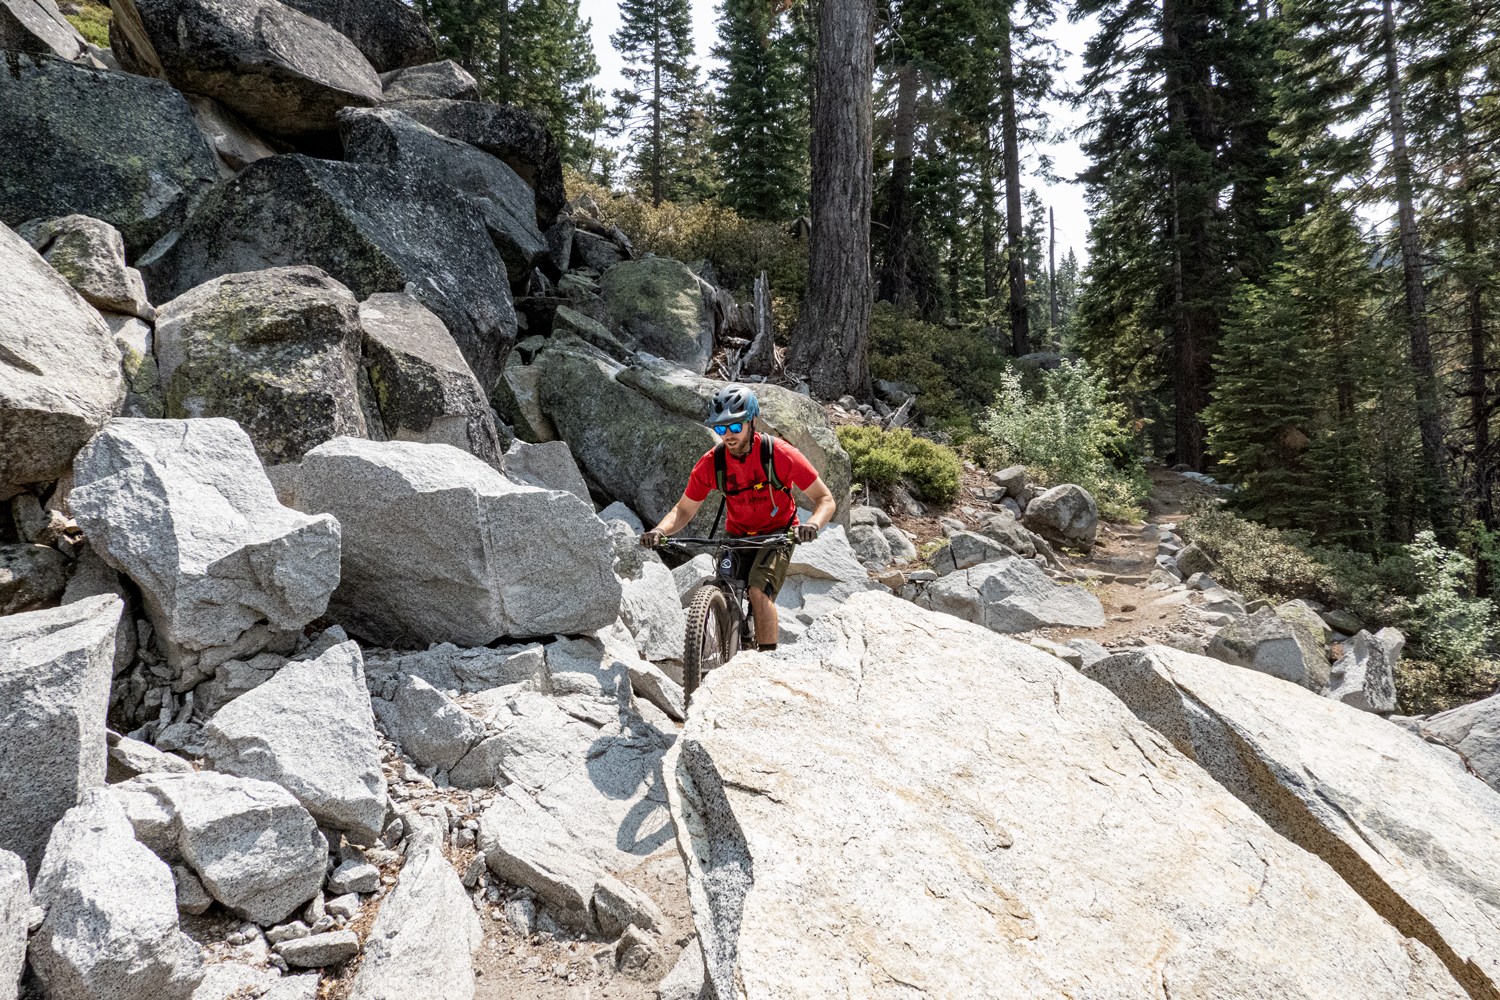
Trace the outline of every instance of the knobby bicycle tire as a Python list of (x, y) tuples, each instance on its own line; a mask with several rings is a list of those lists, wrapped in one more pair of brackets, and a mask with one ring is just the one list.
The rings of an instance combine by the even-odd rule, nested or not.
[(713, 585), (700, 586), (688, 607), (683, 666), (683, 685), (685, 702), (690, 702), (692, 695), (701, 682), (705, 669), (721, 665), (729, 659), (733, 652), (730, 647), (732, 626), (728, 603), (722, 590)]

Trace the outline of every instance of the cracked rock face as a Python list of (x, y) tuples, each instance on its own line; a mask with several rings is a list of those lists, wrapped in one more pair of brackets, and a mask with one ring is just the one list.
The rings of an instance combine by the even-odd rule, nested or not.
[(1114, 691), (1139, 717), (1162, 733), (1279, 832), (1324, 860), (1397, 928), (1431, 948), (1476, 997), (1500, 994), (1500, 799), (1478, 779), (1456, 766), (1452, 758), (1404, 729), (1372, 715), (1251, 670), (1229, 669), (1211, 659), (1153, 646), (1142, 652), (1121, 654), (1096, 664), (1085, 673)]
[(1068, 995), (1123, 998), (1161, 991), (1175, 998), (1266, 996), (1344, 999), (1465, 996), (1430, 950), (1400, 935), (1327, 866), (1278, 834), (1112, 696), (1053, 656), (876, 592), (862, 593), (815, 625), (793, 651), (741, 655), (730, 669), (713, 672), (695, 695), (685, 731), (663, 764), (708, 976), (720, 997), (989, 996), (1052, 998)]

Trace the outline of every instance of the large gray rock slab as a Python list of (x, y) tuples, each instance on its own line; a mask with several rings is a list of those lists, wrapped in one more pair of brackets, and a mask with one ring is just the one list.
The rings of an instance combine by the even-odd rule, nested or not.
[(200, 947), (179, 929), (175, 887), (169, 867), (136, 839), (123, 809), (105, 789), (94, 789), (55, 826), (33, 889), (33, 901), (47, 913), (31, 940), (27, 956), (45, 997), (75, 1000), (123, 1000), (148, 997), (163, 1000), (189, 1000), (204, 974)]
[(1116, 656), (1090, 667), (1086, 675), (1107, 686), (1145, 722), (1164, 735), (1281, 834), (1322, 859), (1395, 928), (1432, 949), (1474, 997), (1500, 992), (1500, 797), (1437, 750), (1403, 728), (1257, 672), (1229, 670), (1212, 660), (1160, 646)]
[(502, 160), (466, 143), (442, 135), (396, 110), (349, 109), (339, 114), (346, 160), (390, 168), (404, 175), (421, 175), (461, 193), (476, 206), (504, 259), (511, 284), (523, 281), (534, 266), (547, 258), (548, 246), (536, 224), (536, 197), (530, 186)]
[(1396, 710), (1395, 672), (1406, 639), (1399, 630), (1387, 627), (1373, 635), (1361, 629), (1344, 644), (1344, 654), (1331, 668), (1329, 697), (1365, 711), (1387, 714)]
[(358, 645), (344, 641), (314, 659), (289, 662), (271, 679), (229, 703), (212, 718), (203, 731), (206, 762), (213, 770), (274, 783), (288, 790), (322, 826), (344, 831), (355, 843), (370, 844), (383, 832), (387, 798), (373, 716)]
[(573, 495), (515, 483), (474, 457), (447, 445), (398, 442), (374, 443), (344, 437), (308, 452), (297, 472), (296, 501), (300, 509), (332, 513), (343, 530), (343, 582), (331, 601), (333, 612), (349, 631), (380, 645), (421, 648), (439, 642), (478, 647), (501, 637), (584, 632), (610, 624), (618, 617), (621, 590), (611, 568), (612, 552), (606, 529), (589, 507)]
[(332, 28), (276, 0), (115, 0), (124, 12), (122, 20), (143, 30), (141, 34), (114, 32), (115, 49), (126, 69), (164, 78), (181, 90), (210, 96), (259, 129), (278, 135), (301, 136), (331, 131), (340, 107), (378, 105), (383, 93), (377, 73), (354, 44)]
[(195, 671), (204, 651), (233, 646), (240, 657), (254, 654), (270, 640), (270, 631), (297, 631), (324, 612), (339, 577), (339, 526), (333, 517), (305, 515), (280, 505), (245, 432), (229, 419), (178, 420), (115, 419), (76, 458), (70, 505), (95, 550), (141, 589), (146, 612), (188, 688), (201, 676)]
[(444, 693), (419, 677), (408, 675), (399, 678), (391, 700), (379, 699), (374, 704), (375, 714), (388, 734), (400, 744), (404, 752), (420, 765), (448, 771), (485, 735), (484, 726)]
[(287, 5), (329, 26), (352, 41), (375, 68), (382, 73), (429, 62), (436, 57), (438, 46), (418, 11), (399, 0), (285, 0)]
[(944, 612), (999, 632), (1021, 632), (1052, 626), (1100, 627), (1106, 622), (1102, 606), (1094, 595), (1082, 587), (1054, 583), (1034, 562), (1017, 558), (1005, 558), (953, 573), (929, 584), (916, 602), (929, 610)]
[(0, 148), (25, 154), (0, 157), (0, 221), (9, 225), (79, 213), (109, 222), (120, 231), (132, 259), (183, 220), (190, 203), (219, 178), (214, 154), (195, 125), (192, 112), (184, 96), (164, 81), (92, 69), (53, 58), (15, 53), (7, 57), (7, 72), (0, 74)]
[(155, 301), (166, 301), (214, 277), (282, 265), (289, 261), (319, 267), (363, 300), (375, 293), (408, 290), (442, 319), (483, 387), (491, 388), (499, 378), (517, 326), (503, 261), (481, 217), (465, 196), (422, 177), (408, 177), (383, 167), (319, 160), (296, 154), (260, 159), (204, 196), (174, 241), (162, 243), (138, 264)]
[(1097, 535), (1098, 513), (1096, 502), (1088, 491), (1074, 484), (1061, 484), (1034, 497), (1026, 507), (1022, 522), (1026, 528), (1039, 534), (1051, 541), (1067, 546), (1087, 549), (1093, 545)]
[(85, 215), (74, 214), (26, 226), (25, 235), (40, 255), (87, 301), (101, 312), (133, 316), (149, 321), (155, 319), (155, 312), (147, 299), (143, 280), (137, 269), (127, 267), (124, 242), (118, 230), (108, 223)]
[(88, 54), (87, 44), (81, 35), (63, 15), (53, 0), (0, 0), (0, 49), (34, 55), (54, 55), (65, 60), (80, 60)]
[[(65, 475), (75, 453), (118, 410), (124, 394), (119, 351), (103, 319), (24, 240), (4, 225), (0, 227), (0, 322), (0, 496), (11, 496), (24, 484), (55, 480)], [(6, 74), (0, 74), (0, 123), (6, 114), (3, 99)], [(4, 197), (4, 166), (0, 166), (0, 203)]]
[(8, 615), (40, 609), (56, 604), (65, 591), (68, 581), (69, 561), (55, 547), (36, 544), (16, 544), (12, 545), (0, 545), (0, 615)]
[(713, 325), (697, 276), (683, 263), (666, 257), (649, 257), (620, 263), (606, 270), (600, 282), (600, 295), (611, 327), (625, 333), (642, 349), (655, 355), (680, 364), (700, 375), (705, 371), (713, 353)]
[(453, 60), (444, 60), (381, 73), (385, 101), (390, 102), (436, 99), (448, 99), (460, 101), (479, 101), (480, 95), (478, 83), (470, 73)]
[(237, 422), (250, 436), (262, 461), (269, 466), (294, 461), (311, 448), (340, 435), (368, 436), (357, 387), (362, 373), (360, 306), (348, 289), (314, 266), (272, 268), (211, 279), (161, 306), (155, 333), (155, 352), (168, 418), (226, 417)]
[(1261, 608), (1252, 615), (1237, 617), (1213, 636), (1206, 649), (1206, 655), (1225, 662), (1259, 671), (1303, 686), (1320, 694), (1328, 689), (1330, 669), (1320, 638), (1300, 622), (1289, 620), (1271, 608)]
[(423, 996), (440, 997), (446, 1000), (471, 1000), (475, 992), (474, 954), (483, 942), (483, 928), (459, 877), (435, 842), (427, 842), (409, 853), (394, 889), (383, 901), (378, 915), (365, 940), (363, 958), (349, 993), (351, 1000), (402, 1000)]
[(0, 617), (0, 814), (7, 818), (0, 826), (0, 849), (18, 853), (35, 873), (52, 826), (89, 789), (105, 781), (105, 720), (123, 603), (115, 595), (101, 595), (49, 610)]
[(567, 201), (563, 183), (560, 154), (546, 123), (536, 116), (513, 106), (453, 100), (400, 101), (395, 107), (421, 124), (440, 134), (477, 148), (502, 160), (534, 191), (537, 226), (544, 230), (552, 225)]
[(1493, 788), (1500, 792), (1500, 693), (1481, 700), (1433, 715), (1421, 721), (1418, 728), (1423, 738), (1457, 752), (1470, 770)]
[(508, 478), (544, 489), (567, 491), (586, 503), (592, 504), (587, 484), (574, 459), (570, 447), (564, 441), (551, 441), (533, 444), (518, 439), (512, 442), (504, 456), (503, 469)]
[(719, 996), (824, 997), (992, 996), (1209, 997), (1389, 998), (1465, 996), (1429, 950), (1397, 933), (1329, 867), (1279, 835), (1110, 695), (1053, 656), (876, 592), (866, 592), (813, 628), (799, 656), (742, 654), (730, 669), (713, 672), (695, 695), (686, 728), (666, 761), (674, 819), (708, 978)]
[(0, 850), (0, 1000), (15, 1000), (25, 963), (31, 906), (28, 872), (25, 864), (19, 856), (8, 851)]
[[(701, 421), (675, 414), (616, 378), (622, 366), (590, 351), (549, 349), (529, 368), (538, 369), (538, 393), (541, 409), (570, 447), (584, 475), (607, 496), (624, 503), (653, 525), (661, 519), (681, 496), (696, 460), (715, 445), (714, 435)], [(700, 516), (703, 531), (689, 528), (695, 534), (706, 533), (717, 502), (711, 498), (708, 512)]]
[(235, 913), (264, 927), (280, 923), (320, 891), (326, 871), (328, 844), (311, 816), (286, 789), (269, 782), (206, 771), (184, 773), (143, 775), (109, 787), (130, 818), (137, 838), (166, 862), (185, 861), (210, 895)]
[(450, 444), (498, 467), (502, 443), (488, 399), (442, 320), (415, 298), (404, 293), (376, 293), (359, 305), (359, 320), (364, 332), (364, 350), (372, 391), (387, 439)]

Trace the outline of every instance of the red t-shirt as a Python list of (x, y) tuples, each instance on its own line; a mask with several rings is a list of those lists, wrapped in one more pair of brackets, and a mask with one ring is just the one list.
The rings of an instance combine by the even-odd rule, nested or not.
[[(758, 489), (748, 488), (767, 482), (760, 455), (762, 434), (755, 433), (748, 454), (741, 460), (726, 450), (726, 486), (732, 495), (727, 498), (725, 531), (731, 536), (757, 535), (784, 529), (797, 522), (796, 505), (789, 487), (805, 490), (817, 479), (818, 473), (797, 448), (779, 439), (774, 440), (773, 462), (784, 489), (773, 492), (767, 484)], [(713, 454), (711, 449), (694, 466), (685, 493), (690, 500), (701, 503), (717, 487)]]

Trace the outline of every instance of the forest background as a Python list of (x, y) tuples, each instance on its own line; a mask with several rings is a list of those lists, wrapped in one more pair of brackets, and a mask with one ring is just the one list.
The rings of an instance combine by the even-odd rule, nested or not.
[[(868, 398), (882, 380), (917, 389), (918, 432), (983, 463), (1023, 462), (1042, 480), (1085, 484), (1110, 516), (1130, 517), (1148, 503), (1144, 461), (1208, 473), (1232, 488), (1225, 502), (1196, 514), (1185, 528), (1218, 558), (1226, 582), (1253, 597), (1316, 599), (1409, 631), (1414, 657), (1401, 682), (1405, 710), (1448, 704), (1493, 690), (1500, 532), (1495, 506), (1497, 377), (1494, 343), (1500, 284), (1500, 0), (723, 0), (697, 9), (687, 0), (409, 0), (490, 99), (522, 106), (548, 122), (563, 154), (570, 197), (587, 197), (642, 250), (680, 258), (742, 297), (763, 272), (771, 285), (785, 369), (823, 399)], [(87, 0), (68, 5), (84, 34), (101, 33), (108, 6)], [(1048, 210), (1062, 201), (1062, 241), (1055, 246)]]

